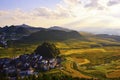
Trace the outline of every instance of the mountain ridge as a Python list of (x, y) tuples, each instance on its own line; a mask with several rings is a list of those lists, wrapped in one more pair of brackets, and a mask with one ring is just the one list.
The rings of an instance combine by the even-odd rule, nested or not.
[[(8, 40), (14, 40), (27, 43), (28, 42), (34, 42), (38, 41), (36, 42), (43, 41), (61, 41), (71, 39), (83, 40), (91, 41), (93, 41), (88, 39), (92, 38), (97, 39), (102, 39), (110, 41), (115, 41), (119, 42), (120, 40), (120, 36), (105, 34), (93, 34), (86, 32), (81, 32), (83, 31), (79, 32), (74, 30), (72, 30), (65, 28), (57, 26), (50, 27), (50, 28), (34, 27), (24, 24), (20, 25), (13, 26), (15, 25), (7, 26), (6, 26), (2, 28), (0, 28), (0, 34), (2, 37), (3, 35), (5, 39)], [(3, 34), (1, 33), (5, 33), (8, 35)]]
[(30, 41), (34, 42), (45, 41), (62, 41), (70, 39), (79, 39), (79, 40), (84, 37), (82, 36), (76, 31), (72, 31), (68, 32), (59, 30), (54, 30), (44, 29), (46, 30), (42, 30), (34, 33), (29, 36), (24, 37), (21, 39), (20, 40), (20, 41), (27, 42), (32, 42)]
[(65, 28), (58, 26), (54, 26), (47, 29), (54, 30), (59, 30), (68, 32), (72, 31), (74, 31), (66, 28)]

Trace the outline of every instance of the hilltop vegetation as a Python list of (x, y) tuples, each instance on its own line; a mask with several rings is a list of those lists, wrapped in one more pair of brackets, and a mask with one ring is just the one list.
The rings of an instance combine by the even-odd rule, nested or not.
[(46, 59), (51, 58), (57, 57), (60, 53), (59, 49), (53, 44), (46, 42), (45, 41), (42, 45), (38, 46), (36, 50), (35, 51), (34, 50), (35, 54), (39, 54), (45, 58), (48, 58)]

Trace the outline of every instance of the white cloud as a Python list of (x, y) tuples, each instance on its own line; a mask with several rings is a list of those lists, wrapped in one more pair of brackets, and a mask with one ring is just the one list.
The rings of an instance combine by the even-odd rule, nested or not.
[(0, 16), (3, 16), (8, 14), (8, 11), (0, 11)]
[(89, 0), (90, 2), (89, 3), (84, 6), (86, 7), (97, 7), (98, 5), (98, 0)]
[[(119, 16), (120, 12), (119, 9), (120, 5), (119, 2), (120, 0), (116, 0), (112, 1), (111, 7), (107, 4), (111, 2), (111, 0), (63, 0), (61, 3), (57, 4), (55, 9), (51, 9), (46, 7), (43, 7), (37, 8), (27, 12), (24, 11), (19, 9), (6, 11), (0, 11), (0, 24), (1, 26), (5, 25), (18, 24), (22, 24), (24, 23), (29, 24), (35, 26), (42, 26), (47, 27), (51, 26), (56, 25), (71, 27), (75, 28), (91, 26), (96, 26), (100, 27), (101, 26), (112, 27), (116, 26), (119, 27), (120, 25), (120, 19), (119, 21), (120, 15)], [(114, 6), (112, 6), (114, 2), (115, 2)], [(115, 5), (116, 4), (118, 5)]]
[(81, 3), (81, 1), (79, 0), (63, 0), (65, 4), (67, 4), (69, 6), (75, 6)]
[(109, 0), (108, 5), (108, 6), (117, 5), (115, 4), (120, 4), (120, 0)]

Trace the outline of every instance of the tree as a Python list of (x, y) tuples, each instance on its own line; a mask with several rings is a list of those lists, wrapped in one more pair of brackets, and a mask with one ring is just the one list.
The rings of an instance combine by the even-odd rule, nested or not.
[(48, 42), (44, 42), (42, 45), (38, 46), (36, 50), (34, 51), (36, 54), (40, 54), (40, 55), (44, 57), (42, 58), (53, 58), (57, 57), (60, 53), (60, 50), (53, 44)]

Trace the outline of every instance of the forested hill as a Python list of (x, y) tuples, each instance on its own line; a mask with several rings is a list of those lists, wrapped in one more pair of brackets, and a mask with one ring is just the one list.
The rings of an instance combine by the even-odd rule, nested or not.
[(80, 35), (77, 31), (72, 31), (68, 32), (59, 30), (53, 30), (45, 29), (47, 30), (43, 30), (33, 33), (29, 36), (24, 37), (18, 41), (27, 42), (32, 42), (45, 41), (60, 41), (72, 39), (77, 39), (81, 40), (85, 38), (84, 37)]

